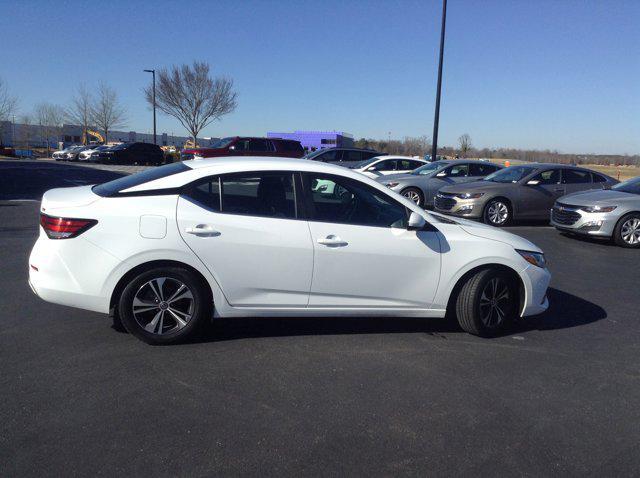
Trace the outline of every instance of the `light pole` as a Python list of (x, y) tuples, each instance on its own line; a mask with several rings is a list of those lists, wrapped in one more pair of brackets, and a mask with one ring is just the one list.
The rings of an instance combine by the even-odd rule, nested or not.
[(440, 103), (441, 93), (442, 71), (445, 34), (447, 0), (443, 0), (441, 30), (440, 47), (439, 58), (438, 75), (434, 122), (433, 137), (431, 160), (433, 161), (437, 160), (437, 151), (438, 133), (439, 123)]
[(156, 129), (156, 88), (155, 73), (155, 69), (145, 69), (144, 72), (147, 72), (152, 73), (153, 77), (153, 132), (154, 144), (157, 144)]

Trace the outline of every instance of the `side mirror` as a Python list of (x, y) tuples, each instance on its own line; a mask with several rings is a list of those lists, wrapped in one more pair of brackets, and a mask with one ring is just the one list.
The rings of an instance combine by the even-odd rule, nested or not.
[(415, 212), (411, 212), (408, 222), (407, 230), (422, 230), (426, 224), (426, 221), (423, 216)]
[(446, 177), (446, 172), (443, 171), (438, 173), (437, 172), (436, 177)]
[(539, 180), (531, 180), (527, 182), (527, 185), (534, 186), (541, 184)]

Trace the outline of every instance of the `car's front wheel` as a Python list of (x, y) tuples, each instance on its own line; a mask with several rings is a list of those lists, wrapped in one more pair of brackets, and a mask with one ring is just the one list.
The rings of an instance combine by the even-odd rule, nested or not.
[(613, 237), (616, 244), (623, 247), (632, 248), (640, 248), (640, 213), (631, 213), (621, 218), (618, 222), (615, 228)]
[(484, 336), (493, 336), (498, 334), (517, 317), (519, 304), (518, 285), (514, 277), (501, 269), (489, 268), (478, 271), (468, 278), (461, 288), (456, 300), (455, 307), (456, 314), (460, 327), (470, 334)]
[(418, 188), (410, 187), (402, 190), (401, 194), (405, 197), (413, 202), (422, 208), (424, 205), (424, 200), (422, 192)]
[(204, 324), (210, 319), (212, 310), (212, 300), (210, 290), (197, 275), (186, 269), (178, 267), (163, 267), (142, 272), (132, 279), (123, 290), (118, 303), (118, 312), (122, 323), (128, 332), (145, 342), (151, 344), (170, 344), (182, 342), (190, 337)]
[(511, 219), (511, 208), (509, 203), (505, 200), (499, 198), (497, 199), (493, 199), (486, 204), (484, 211), (483, 218), (485, 223), (493, 226), (500, 227), (508, 225)]

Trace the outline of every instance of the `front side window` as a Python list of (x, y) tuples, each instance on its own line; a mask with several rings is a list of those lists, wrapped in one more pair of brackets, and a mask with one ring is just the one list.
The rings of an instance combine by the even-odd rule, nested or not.
[(348, 150), (343, 152), (343, 161), (361, 161), (364, 159), (369, 159), (367, 158), (363, 158), (362, 152), (358, 151), (354, 151)]
[(469, 165), (469, 175), (474, 176), (483, 177), (496, 171), (496, 166), (489, 164), (480, 164), (474, 163)]
[(383, 160), (385, 161), (380, 161), (370, 168), (374, 171), (391, 171), (395, 170), (396, 162), (395, 160)]
[(570, 184), (591, 183), (591, 176), (590, 172), (581, 170), (568, 169), (564, 169), (562, 173), (562, 184)]
[(447, 169), (446, 172), (446, 176), (449, 177), (463, 177), (467, 176), (469, 168), (468, 164), (462, 164), (458, 165), (454, 165)]
[(367, 185), (355, 180), (338, 176), (309, 173), (303, 173), (305, 194), (309, 208), (307, 212), (309, 220), (314, 221), (377, 227), (388, 227), (407, 228), (407, 212), (404, 206), (397, 202), (387, 195)]
[(593, 173), (592, 174), (592, 181), (596, 183), (602, 183), (607, 182), (607, 179), (603, 176), (599, 174)]
[(261, 139), (251, 139), (248, 143), (248, 147), (249, 151), (260, 152), (264, 152), (271, 151), (270, 145), (269, 144), (267, 140)]
[(561, 170), (557, 169), (550, 170), (544, 171), (538, 174), (529, 180), (538, 181), (540, 185), (554, 185), (559, 184), (560, 180), (560, 171)]

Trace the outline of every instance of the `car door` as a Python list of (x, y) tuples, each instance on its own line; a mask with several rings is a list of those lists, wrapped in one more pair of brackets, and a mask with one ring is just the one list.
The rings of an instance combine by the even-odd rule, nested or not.
[(570, 194), (576, 192), (601, 187), (601, 185), (592, 183), (592, 177), (590, 172), (585, 170), (568, 168), (564, 168), (562, 171), (562, 183), (565, 188), (566, 194)]
[(565, 189), (561, 182), (561, 169), (555, 168), (539, 172), (523, 180), (518, 189), (519, 199), (515, 207), (518, 216), (535, 219), (544, 219), (549, 217), (549, 212), (556, 200), (565, 194)]
[[(407, 211), (405, 207), (387, 194), (359, 181), (335, 175), (303, 173), (303, 185), (307, 215), (314, 249), (314, 270), (308, 307), (402, 308), (428, 308), (432, 303), (438, 284), (440, 272), (440, 244), (436, 230), (411, 231), (406, 229)], [(314, 186), (318, 183), (332, 183), (333, 194), (321, 194)]]
[(177, 209), (177, 221), (181, 236), (189, 247), (204, 264), (216, 279), (230, 305), (246, 307), (303, 307), (307, 305), (312, 274), (314, 253), (307, 222), (299, 219), (293, 176), (292, 172), (250, 172), (238, 174), (230, 174), (207, 178), (194, 183), (179, 197)]

